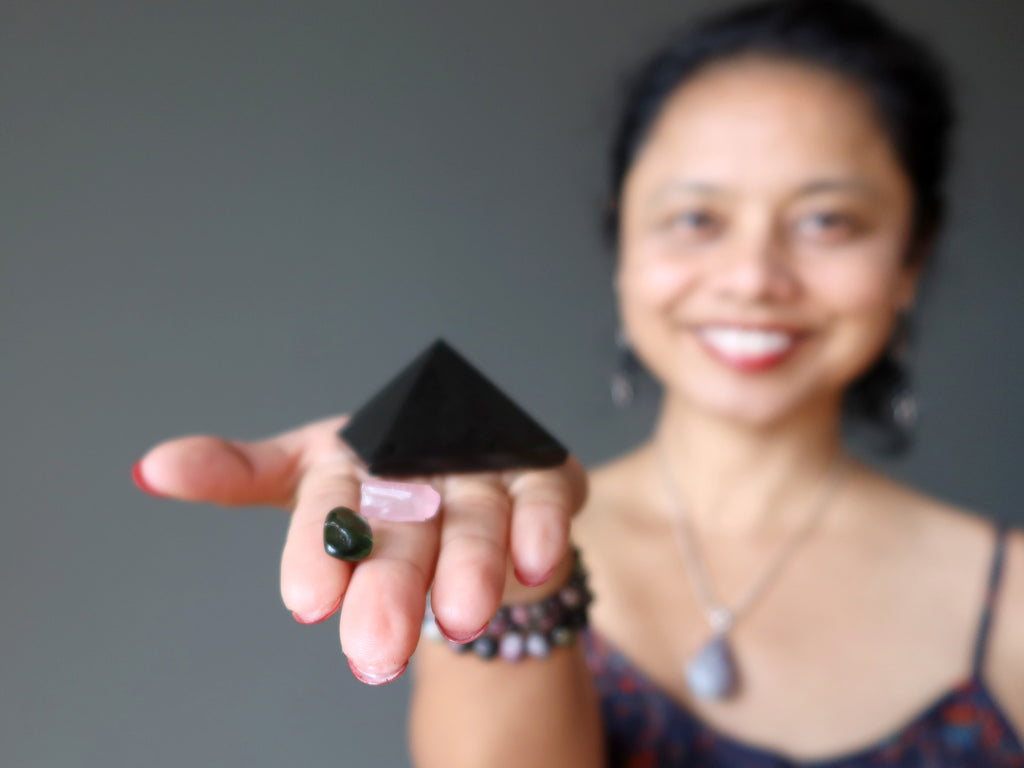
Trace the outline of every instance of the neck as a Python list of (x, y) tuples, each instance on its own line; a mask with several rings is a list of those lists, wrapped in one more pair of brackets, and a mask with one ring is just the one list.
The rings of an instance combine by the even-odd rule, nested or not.
[[(671, 488), (693, 526), (709, 533), (743, 537), (788, 533), (804, 524), (842, 450), (839, 426), (839, 402), (816, 402), (781, 423), (755, 427), (718, 418), (666, 397), (650, 445), (655, 472), (660, 482), (662, 457), (669, 468)], [(659, 497), (673, 507), (658, 481)]]

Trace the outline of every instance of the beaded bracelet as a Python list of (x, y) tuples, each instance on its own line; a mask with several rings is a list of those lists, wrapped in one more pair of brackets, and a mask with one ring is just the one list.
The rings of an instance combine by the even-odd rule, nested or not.
[(574, 565), (569, 580), (557, 593), (535, 603), (503, 605), (491, 620), (482, 635), (467, 643), (459, 643), (445, 639), (437, 625), (428, 601), (422, 628), (422, 635), (436, 641), (444, 641), (457, 653), (473, 652), (480, 658), (489, 660), (499, 656), (508, 661), (518, 661), (526, 657), (543, 658), (549, 656), (553, 647), (567, 647), (572, 645), (580, 631), (588, 625), (588, 607), (594, 598), (588, 587), (587, 576), (578, 548), (573, 547)]

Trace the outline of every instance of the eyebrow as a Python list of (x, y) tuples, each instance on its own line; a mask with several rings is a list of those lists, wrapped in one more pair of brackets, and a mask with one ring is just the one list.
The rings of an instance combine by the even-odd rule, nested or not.
[(666, 195), (676, 192), (694, 192), (708, 194), (714, 194), (723, 192), (723, 188), (714, 184), (705, 182), (680, 180), (676, 179), (668, 182), (660, 187), (648, 197), (648, 203), (652, 204), (656, 202)]
[[(794, 196), (801, 197), (829, 192), (844, 191), (849, 191), (865, 195), (869, 197), (876, 197), (878, 193), (876, 187), (866, 181), (855, 178), (826, 178), (809, 182), (799, 188)], [(647, 203), (648, 208), (652, 206), (671, 193), (684, 192), (712, 195), (719, 195), (725, 192), (726, 188), (709, 182), (678, 180), (672, 180), (661, 187), (649, 196)]]
[(811, 182), (799, 188), (796, 196), (803, 196), (825, 192), (842, 191), (850, 191), (860, 193), (870, 197), (875, 197), (878, 193), (876, 188), (871, 184), (863, 180), (855, 178), (839, 178), (837, 179), (824, 179)]

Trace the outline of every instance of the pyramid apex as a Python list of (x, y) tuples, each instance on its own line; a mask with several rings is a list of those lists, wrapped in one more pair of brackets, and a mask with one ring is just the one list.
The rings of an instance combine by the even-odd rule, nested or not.
[(568, 451), (522, 409), (442, 338), (438, 337), (353, 415), (339, 434), (368, 466), (372, 474), (385, 475), (425, 474), (554, 466), (565, 461)]

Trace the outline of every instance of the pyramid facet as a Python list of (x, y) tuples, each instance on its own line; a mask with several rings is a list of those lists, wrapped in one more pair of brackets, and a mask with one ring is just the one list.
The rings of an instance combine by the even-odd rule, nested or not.
[(375, 475), (425, 474), (555, 466), (564, 462), (568, 454), (566, 449), (534, 420), (442, 339), (438, 339), (415, 358), (355, 413), (339, 433)]

